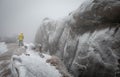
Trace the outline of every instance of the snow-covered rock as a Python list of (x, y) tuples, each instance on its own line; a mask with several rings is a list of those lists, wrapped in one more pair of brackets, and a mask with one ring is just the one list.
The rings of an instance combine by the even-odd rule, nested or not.
[(59, 20), (54, 20), (50, 19), (44, 20), (43, 21), (40, 26), (39, 30), (37, 31), (35, 40), (39, 45), (39, 43), (42, 44), (44, 50), (49, 52), (51, 55), (55, 55), (61, 58), (64, 62), (69, 71), (76, 77), (115, 77), (116, 68), (117, 70), (118, 68), (118, 61), (120, 58), (120, 28), (119, 30), (120, 24), (120, 0), (85, 0), (85, 2), (75, 11), (74, 11), (64, 18), (65, 19)]
[(48, 58), (46, 62), (51, 64), (52, 65), (56, 67), (56, 69), (60, 70), (59, 71), (62, 75), (62, 77), (72, 77), (74, 76), (70, 75), (64, 64), (61, 60), (59, 60), (61, 59), (56, 56), (51, 56), (51, 58), (49, 60)]
[[(59, 72), (55, 67), (50, 65), (50, 63), (47, 63), (46, 60), (51, 58), (51, 56), (49, 56), (49, 55), (36, 52), (34, 50), (30, 50), (30, 49), (32, 46), (32, 45), (31, 43), (28, 47), (28, 51), (27, 49), (26, 54), (23, 54), (19, 56), (14, 55), (11, 60), (11, 69), (13, 77), (60, 77), (62, 76)], [(42, 56), (42, 57), (40, 56), (41, 54)]]
[[(47, 62), (47, 60), (53, 60), (52, 56), (48, 55), (48, 54), (43, 54), (43, 53), (40, 53), (36, 51), (34, 49), (32, 49), (34, 47), (34, 44), (25, 44), (27, 46), (26, 48), (28, 48), (26, 49), (24, 47), (19, 47), (16, 44), (13, 45), (13, 44), (8, 44), (8, 52), (4, 53), (2, 55), (0, 55), (0, 77), (63, 77), (69, 73), (66, 72), (66, 74), (65, 73), (66, 70), (64, 70), (65, 68), (61, 68), (62, 67), (65, 65), (61, 64), (62, 63), (58, 57), (57, 60), (55, 59), (54, 60), (56, 60), (58, 62), (59, 66), (57, 65), (57, 67), (61, 68), (61, 69), (57, 69), (56, 66), (54, 66), (50, 62)], [(64, 70), (64, 72), (62, 74), (61, 71), (63, 71)], [(27, 51), (22, 51), (23, 49)], [(21, 53), (20, 52), (18, 52), (18, 50), (21, 51)], [(16, 47), (18, 47), (17, 49)], [(13, 50), (12, 52), (11, 50)], [(65, 76), (68, 77), (68, 76)], [(23, 53), (21, 54), (21, 53)], [(11, 56), (13, 56), (11, 57)], [(59, 61), (58, 60), (59, 60)], [(61, 64), (61, 65), (60, 64)]]

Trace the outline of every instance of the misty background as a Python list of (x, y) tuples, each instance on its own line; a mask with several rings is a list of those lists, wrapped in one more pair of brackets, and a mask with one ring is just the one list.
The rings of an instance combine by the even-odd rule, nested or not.
[(9, 37), (18, 35), (21, 32), (23, 32), (25, 37), (25, 41), (27, 42), (31, 42), (35, 41), (33, 40), (35, 36), (35, 34), (39, 26), (41, 21), (46, 17), (48, 17), (54, 19), (58, 19), (63, 18), (69, 14), (71, 12), (77, 9), (84, 0), (0, 0), (0, 37), (8, 36)]

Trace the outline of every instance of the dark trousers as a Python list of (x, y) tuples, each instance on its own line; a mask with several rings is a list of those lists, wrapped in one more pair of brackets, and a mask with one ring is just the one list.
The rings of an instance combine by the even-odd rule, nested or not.
[(19, 46), (23, 46), (24, 44), (23, 45), (23, 40), (19, 40)]

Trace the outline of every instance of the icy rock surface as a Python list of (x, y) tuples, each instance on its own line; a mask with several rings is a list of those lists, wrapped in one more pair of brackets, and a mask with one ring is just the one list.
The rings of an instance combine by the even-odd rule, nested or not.
[(46, 60), (51, 58), (51, 56), (45, 54), (41, 54), (45, 57), (41, 57), (36, 51), (36, 53), (30, 49), (33, 45), (32, 46), (30, 45), (27, 46), (31, 46), (26, 50), (26, 54), (23, 54), (19, 56), (14, 55), (12, 58), (11, 63), (11, 69), (13, 77), (60, 77), (62, 76), (59, 72), (55, 67), (50, 65), (50, 63), (46, 63)]
[[(51, 56), (46, 54), (40, 53), (34, 50), (33, 51), (34, 44), (30, 43), (32, 44), (25, 44), (27, 47), (27, 49), (23, 48), (25, 47), (19, 47), (18, 45), (14, 44), (7, 44), (8, 48), (8, 51), (4, 53), (1, 55), (0, 56), (0, 77), (61, 77), (63, 76), (61, 72), (60, 74), (60, 70), (56, 69), (56, 67), (52, 65), (51, 64), (46, 62), (48, 59), (51, 59)], [(61, 66), (62, 68), (62, 65)]]
[(47, 51), (52, 55), (56, 55), (61, 58), (64, 62), (69, 71), (76, 77), (116, 77), (116, 70), (119, 69), (118, 64), (119, 66), (118, 59), (120, 59), (120, 28), (119, 30), (120, 24), (120, 1), (118, 0), (87, 0), (76, 10), (71, 13), (66, 17), (61, 20), (57, 20), (47, 19), (49, 18), (44, 19), (40, 26), (39, 30), (37, 31), (35, 40), (37, 44), (38, 43), (42, 44), (43, 48), (43, 50)]

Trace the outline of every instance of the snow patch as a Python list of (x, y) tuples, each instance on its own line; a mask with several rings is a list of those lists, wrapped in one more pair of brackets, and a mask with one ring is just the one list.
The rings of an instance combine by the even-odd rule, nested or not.
[(2, 54), (8, 51), (7, 46), (4, 42), (0, 42), (0, 54)]
[[(46, 60), (51, 58), (51, 56), (49, 55), (36, 52), (34, 50), (30, 50), (31, 45), (29, 43), (28, 48), (30, 48), (26, 50), (26, 54), (23, 54), (19, 56), (16, 56), (14, 55), (11, 60), (11, 70), (14, 76), (15, 77), (17, 76), (22, 77), (61, 77), (61, 75), (57, 69), (53, 66), (52, 66), (48, 63), (46, 63)], [(41, 57), (40, 55), (41, 54), (45, 57)], [(28, 54), (30, 55), (25, 55)]]

